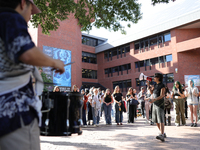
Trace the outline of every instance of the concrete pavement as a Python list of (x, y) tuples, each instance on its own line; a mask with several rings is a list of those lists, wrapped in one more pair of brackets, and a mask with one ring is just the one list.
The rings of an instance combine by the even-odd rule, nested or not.
[(116, 126), (115, 122), (111, 125), (107, 126), (105, 124), (101, 123), (99, 127), (94, 127), (90, 126), (87, 128), (83, 128), (83, 134), (79, 136), (77, 134), (73, 134), (71, 137), (59, 136), (40, 136), (41, 142), (41, 150), (112, 150), (116, 149), (117, 150), (122, 149), (120, 150), (133, 149), (142, 149), (157, 150), (162, 149), (167, 150), (171, 149), (182, 150), (200, 150), (200, 122), (198, 123), (198, 127), (190, 127), (190, 119), (186, 120), (187, 122), (187, 126), (176, 127), (172, 121), (172, 126), (166, 126), (165, 131), (167, 135), (165, 142), (162, 142), (154, 138), (160, 133), (155, 125), (150, 125), (145, 123), (145, 119), (140, 116), (134, 124), (126, 124), (126, 114), (124, 114), (124, 123), (122, 126)]

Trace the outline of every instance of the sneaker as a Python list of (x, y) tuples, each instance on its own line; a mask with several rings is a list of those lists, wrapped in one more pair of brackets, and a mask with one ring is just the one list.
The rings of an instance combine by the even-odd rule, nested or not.
[(190, 123), (192, 124), (189, 126), (194, 127), (194, 123)]
[(120, 125), (123, 125), (121, 122)]
[(119, 125), (119, 123), (116, 124)]
[(96, 123), (95, 125), (94, 123), (93, 127), (97, 127)]
[(82, 126), (85, 128), (88, 126), (86, 125)]
[(193, 127), (197, 127), (197, 122), (196, 124), (195, 122)]
[(154, 122), (151, 121), (150, 125), (154, 125)]
[(135, 118), (135, 121), (137, 121), (137, 118)]
[(185, 124), (183, 124), (183, 126), (188, 126)]
[(112, 123), (107, 124), (110, 125), (112, 125)]
[(177, 123), (174, 124), (176, 125), (174, 126), (179, 127), (179, 124)]
[(164, 136), (165, 135), (161, 134), (157, 136), (156, 135), (156, 139), (158, 139), (162, 141), (163, 143), (165, 141)]
[(164, 133), (164, 138), (167, 138), (166, 133)]

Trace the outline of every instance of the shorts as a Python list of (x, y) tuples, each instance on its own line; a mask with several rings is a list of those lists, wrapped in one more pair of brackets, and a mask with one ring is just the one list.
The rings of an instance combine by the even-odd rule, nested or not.
[(163, 109), (159, 107), (153, 103), (152, 118), (152, 122), (157, 123), (164, 123), (164, 115), (165, 117), (164, 109)]
[(189, 103), (188, 105), (198, 106), (198, 103)]

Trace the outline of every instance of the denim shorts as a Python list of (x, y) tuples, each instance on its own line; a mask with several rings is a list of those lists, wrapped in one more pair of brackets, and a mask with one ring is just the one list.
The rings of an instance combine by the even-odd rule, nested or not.
[(194, 103), (191, 103), (187, 105), (199, 106), (198, 105), (198, 103), (192, 104)]

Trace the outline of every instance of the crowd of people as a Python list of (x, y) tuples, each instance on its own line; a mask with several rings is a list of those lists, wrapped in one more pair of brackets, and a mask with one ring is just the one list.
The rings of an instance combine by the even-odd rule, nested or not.
[[(185, 121), (188, 117), (187, 110), (188, 106), (190, 109), (191, 127), (197, 127), (197, 123), (198, 119), (197, 110), (199, 103), (199, 97), (200, 93), (197, 87), (194, 86), (194, 81), (189, 79), (188, 83), (188, 87), (186, 89), (184, 85), (177, 81), (174, 84), (170, 92), (169, 88), (162, 83), (162, 74), (158, 73), (154, 75), (154, 82), (146, 81), (146, 87), (141, 87), (141, 91), (137, 94), (137, 90), (130, 87), (125, 97), (120, 90), (119, 86), (115, 87), (112, 94), (110, 89), (106, 89), (106, 91), (93, 87), (89, 89), (82, 89), (80, 94), (83, 94), (83, 102), (82, 115), (83, 123), (84, 127), (89, 127), (87, 126), (92, 125), (96, 128), (99, 124), (100, 120), (102, 118), (106, 125), (112, 125), (112, 123), (116, 123), (116, 126), (123, 125), (123, 115), (125, 111), (127, 115), (127, 123), (134, 123), (137, 119), (138, 115), (141, 114), (146, 120), (146, 124), (152, 125), (156, 123), (163, 137), (156, 137), (162, 140), (167, 136), (164, 132), (164, 125), (171, 125), (171, 111), (173, 107), (175, 114), (175, 126), (186, 125), (186, 121)], [(55, 90), (59, 91), (57, 86)]]

